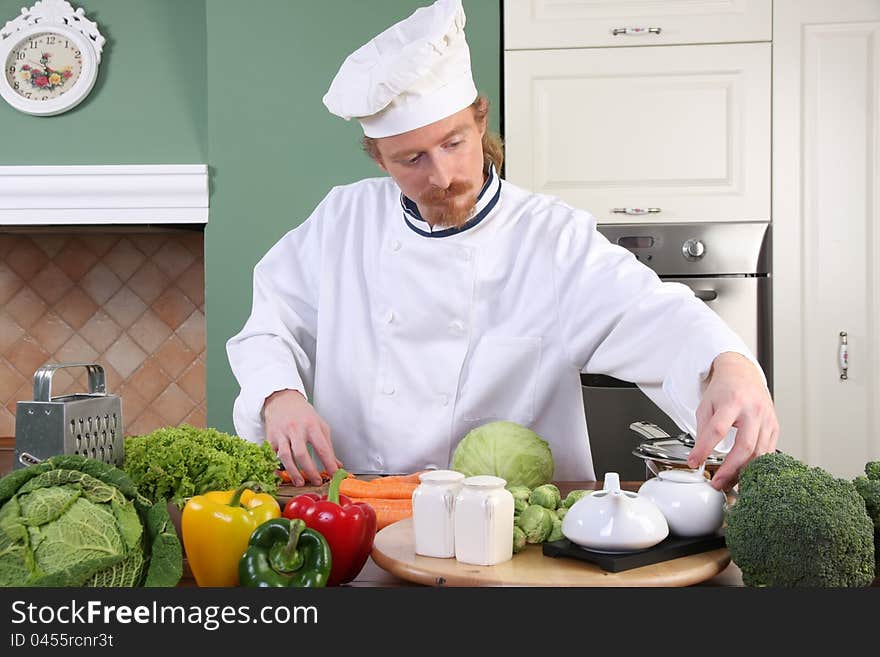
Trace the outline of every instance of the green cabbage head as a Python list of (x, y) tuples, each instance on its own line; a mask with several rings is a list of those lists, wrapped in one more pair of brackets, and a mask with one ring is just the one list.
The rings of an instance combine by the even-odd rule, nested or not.
[(554, 471), (554, 464), (549, 444), (529, 428), (507, 421), (497, 421), (474, 428), (458, 444), (453, 454), (451, 468), (468, 476), (491, 475), (505, 479), (508, 486), (525, 486), (531, 489), (550, 482)]
[(75, 455), (61, 455), (11, 473), (0, 479), (0, 586), (98, 587), (173, 586), (180, 580), (182, 568), (182, 550), (165, 502), (154, 504), (138, 494), (134, 485), (123, 471), (99, 461)]

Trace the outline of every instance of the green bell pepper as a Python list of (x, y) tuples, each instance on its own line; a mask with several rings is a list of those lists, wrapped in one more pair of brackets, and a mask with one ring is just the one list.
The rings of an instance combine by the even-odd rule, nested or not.
[(265, 522), (256, 528), (249, 539), (248, 547), (239, 563), (239, 578), (241, 586), (250, 587), (324, 587), (328, 581), (332, 564), (330, 547), (321, 533), (307, 527), (302, 519), (277, 518)]

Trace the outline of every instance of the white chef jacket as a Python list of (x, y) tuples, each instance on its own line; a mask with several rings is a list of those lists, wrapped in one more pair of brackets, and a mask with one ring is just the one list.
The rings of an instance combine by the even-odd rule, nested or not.
[(397, 473), (449, 466), (455, 445), (474, 427), (500, 419), (527, 425), (549, 442), (555, 464), (555, 480), (595, 480), (580, 381), (581, 372), (604, 374), (634, 382), (684, 430), (696, 436), (695, 414), (713, 358), (723, 351), (740, 352), (756, 362), (746, 345), (683, 284), (665, 283), (624, 248), (608, 243), (591, 215), (550, 196), (530, 193), (500, 179), (491, 168), (471, 219), (462, 229), (431, 229), (391, 178), (375, 178), (333, 188), (305, 222), (285, 235), (254, 267), (253, 310), (242, 331), (227, 342), (228, 357), (241, 389), (234, 406), (234, 425), (240, 437), (259, 443), (265, 436), (261, 413), (265, 398), (285, 388), (301, 391), (330, 426), (335, 453), (349, 471), (360, 473)]

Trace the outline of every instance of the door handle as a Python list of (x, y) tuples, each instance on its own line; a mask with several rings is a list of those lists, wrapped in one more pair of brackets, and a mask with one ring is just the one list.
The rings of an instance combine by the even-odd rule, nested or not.
[(633, 215), (655, 214), (662, 212), (661, 208), (651, 207), (647, 208), (629, 207), (619, 207), (610, 209), (611, 213)]
[(717, 291), (713, 290), (692, 290), (697, 298), (705, 302), (710, 301), (717, 299), (718, 295)]
[(839, 335), (840, 337), (839, 349), (838, 353), (840, 373), (840, 380), (848, 380), (848, 333), (845, 331), (841, 331)]
[(639, 36), (647, 34), (652, 34), (659, 35), (663, 29), (659, 27), (624, 27), (620, 28), (615, 28), (611, 31), (614, 36), (624, 35), (629, 36)]

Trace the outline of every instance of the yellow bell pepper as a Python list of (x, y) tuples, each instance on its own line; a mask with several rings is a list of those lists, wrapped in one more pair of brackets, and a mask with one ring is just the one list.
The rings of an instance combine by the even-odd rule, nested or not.
[(215, 491), (192, 497), (186, 504), (182, 513), (181, 529), (185, 552), (194, 578), (200, 587), (238, 586), (239, 582), (238, 567), (240, 559), (247, 549), (250, 536), (257, 527), (268, 520), (281, 517), (280, 507), (276, 499), (268, 494), (256, 493), (250, 489), (256, 486), (253, 482), (247, 482), (234, 491)]

